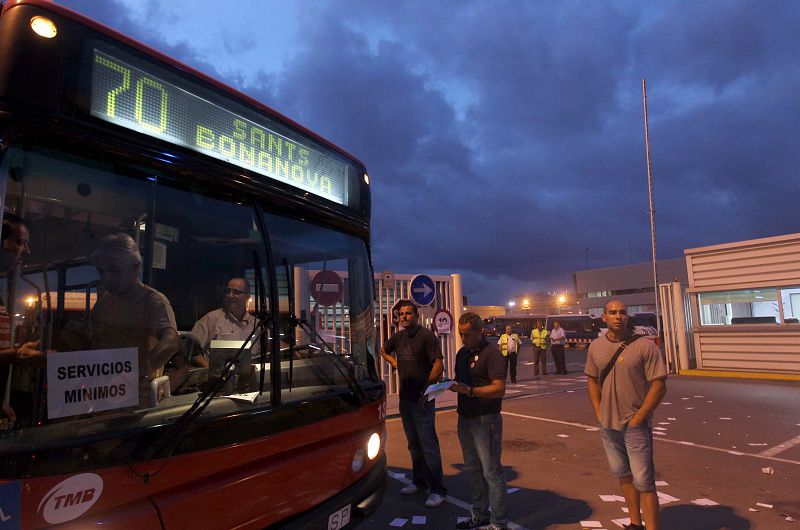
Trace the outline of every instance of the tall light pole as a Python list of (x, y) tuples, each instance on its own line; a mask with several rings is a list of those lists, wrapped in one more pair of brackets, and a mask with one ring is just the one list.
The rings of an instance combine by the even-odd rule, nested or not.
[(655, 215), (652, 182), (648, 119), (646, 92), (646, 83), (643, 77), (642, 82), (644, 117), (644, 122), (646, 149), (647, 169), (649, 197), (650, 211), (651, 242), (652, 248), (652, 258), (656, 319), (658, 336), (660, 337), (661, 331), (660, 318), (659, 293), (657, 277), (656, 243), (655, 226)]

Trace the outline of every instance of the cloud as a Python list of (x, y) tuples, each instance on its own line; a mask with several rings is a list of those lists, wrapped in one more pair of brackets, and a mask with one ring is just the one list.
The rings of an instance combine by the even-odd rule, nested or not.
[[(792, 103), (800, 88), (799, 35), (800, 3), (735, 1), (723, 3), (672, 1), (645, 4), (622, 1), (511, 2), (412, 1), (389, 4), (351, 0), (299, 2), (288, 12), (277, 2), (239, 5), (229, 13), (209, 11), (205, 40), (195, 39), (202, 18), (157, 1), (129, 12), (122, 3), (76, 0), (69, 3), (206, 72), (236, 86), (348, 150), (367, 164), (373, 183), (373, 256), (376, 268), (404, 272), (460, 271), (471, 303), (502, 303), (521, 290), (570, 287), (572, 271), (650, 259), (649, 201), (642, 107), (642, 77), (647, 79), (652, 172), (659, 257), (680, 257), (686, 248), (797, 231), (800, 188), (796, 183), (798, 107)], [(286, 30), (280, 35), (234, 22), (242, 13)], [(172, 18), (169, 40), (145, 22), (154, 17)], [(274, 45), (274, 57), (256, 61), (247, 49), (267, 50)]]

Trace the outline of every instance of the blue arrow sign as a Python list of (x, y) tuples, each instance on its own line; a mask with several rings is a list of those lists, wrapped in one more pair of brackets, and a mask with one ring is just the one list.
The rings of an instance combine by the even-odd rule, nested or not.
[(409, 295), (412, 300), (419, 305), (424, 306), (432, 304), (436, 296), (435, 282), (429, 276), (420, 274), (415, 276), (411, 281), (409, 285)]

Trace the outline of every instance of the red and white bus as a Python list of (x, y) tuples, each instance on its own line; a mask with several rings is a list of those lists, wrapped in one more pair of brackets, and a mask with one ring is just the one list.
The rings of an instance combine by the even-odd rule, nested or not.
[[(0, 18), (0, 204), (3, 214), (0, 284), (0, 380), (3, 402), (0, 442), (0, 528), (89, 527), (144, 529), (227, 528), (342, 528), (355, 526), (379, 505), (386, 483), (385, 390), (375, 371), (369, 180), (363, 164), (346, 152), (258, 102), (104, 26), (46, 0), (4, 1)], [(208, 344), (198, 344), (195, 323), (240, 290), (225, 288), (230, 278), (243, 278), (249, 286), (248, 314), (236, 325), (248, 323), (248, 337), (232, 339), (220, 330)], [(333, 342), (320, 337), (320, 307), (334, 304), (341, 317)], [(321, 302), (311, 276), (326, 269), (343, 280)], [(119, 235), (135, 247), (123, 250), (103, 245)], [(115, 284), (114, 275), (124, 279), (133, 269), (137, 278)]]

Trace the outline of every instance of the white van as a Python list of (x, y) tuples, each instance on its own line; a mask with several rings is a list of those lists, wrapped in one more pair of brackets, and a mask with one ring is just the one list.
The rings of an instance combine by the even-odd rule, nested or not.
[[(629, 327), (637, 334), (654, 341), (658, 344), (658, 331), (656, 327), (656, 317), (655, 313), (637, 313), (629, 316)], [(600, 317), (596, 321), (601, 335), (607, 332), (607, 327)]]
[(588, 314), (564, 314), (560, 315), (547, 315), (545, 326), (548, 331), (552, 331), (554, 321), (558, 321), (560, 325), (565, 331), (566, 343), (567, 347), (573, 347), (576, 345), (587, 345), (599, 336), (599, 329), (593, 316)]

